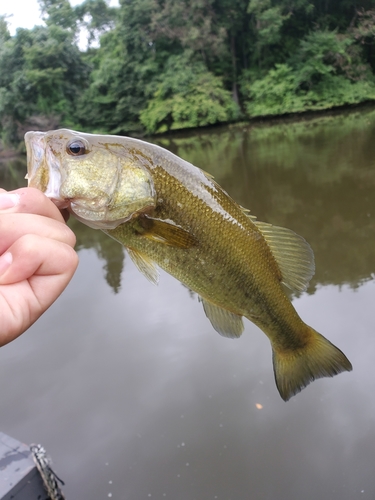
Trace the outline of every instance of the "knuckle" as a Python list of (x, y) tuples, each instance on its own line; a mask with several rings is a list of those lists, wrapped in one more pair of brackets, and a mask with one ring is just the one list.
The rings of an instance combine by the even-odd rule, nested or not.
[(64, 229), (65, 236), (64, 240), (67, 244), (73, 248), (75, 246), (76, 242), (76, 236), (74, 232), (64, 223), (63, 225)]

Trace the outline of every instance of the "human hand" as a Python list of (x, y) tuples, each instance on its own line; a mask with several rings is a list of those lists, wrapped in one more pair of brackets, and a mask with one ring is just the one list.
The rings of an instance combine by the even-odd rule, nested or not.
[(0, 347), (15, 339), (34, 323), (59, 296), (72, 278), (78, 264), (78, 257), (73, 248), (76, 240), (74, 234), (65, 223), (63, 216), (54, 204), (41, 192), (32, 188), (22, 188), (11, 192), (0, 189)]

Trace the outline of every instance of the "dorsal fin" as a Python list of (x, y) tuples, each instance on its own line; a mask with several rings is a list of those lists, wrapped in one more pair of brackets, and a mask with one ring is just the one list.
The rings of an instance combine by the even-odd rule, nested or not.
[(240, 206), (241, 211), (255, 224), (257, 220), (257, 217), (254, 215), (252, 215), (250, 210), (244, 207)]
[(305, 291), (315, 271), (314, 254), (309, 244), (300, 236), (289, 229), (257, 221), (253, 217), (252, 220), (263, 235), (267, 242), (276, 260), (282, 275), (282, 282), (292, 290), (300, 292)]

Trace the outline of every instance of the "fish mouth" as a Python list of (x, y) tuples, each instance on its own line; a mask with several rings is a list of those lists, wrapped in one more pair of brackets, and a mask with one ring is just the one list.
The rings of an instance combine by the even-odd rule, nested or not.
[(71, 206), (71, 205), (70, 201), (53, 198), (49, 197), (59, 210), (67, 209), (69, 210)]
[(28, 181), (28, 186), (36, 188), (42, 191), (46, 196), (52, 200), (59, 209), (70, 208), (70, 201), (61, 198), (60, 193), (61, 181), (62, 183), (60, 164), (57, 158), (48, 144), (45, 132), (34, 131), (30, 131), (25, 134), (25, 138), (27, 157), (27, 173), (26, 178)]

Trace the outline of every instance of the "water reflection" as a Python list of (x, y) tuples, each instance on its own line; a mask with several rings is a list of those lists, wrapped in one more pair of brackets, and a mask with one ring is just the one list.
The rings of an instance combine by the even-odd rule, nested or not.
[(69, 222), (69, 225), (77, 236), (77, 241), (76, 248), (79, 253), (83, 249), (94, 248), (99, 259), (105, 261), (103, 268), (105, 278), (108, 284), (116, 294), (119, 290), (121, 285), (121, 276), (124, 265), (124, 248), (106, 235), (100, 231), (92, 229), (80, 223), (76, 220), (72, 218)]
[[(104, 234), (71, 221), (78, 238), (80, 265), (71, 285), (45, 316), (17, 341), (0, 350), (0, 429), (26, 442), (42, 442), (53, 457), (56, 470), (66, 482), (66, 499), (93, 500), (110, 497), (119, 499), (238, 500), (315, 500), (319, 498), (333, 500), (372, 499), (375, 488), (373, 465), (375, 458), (375, 413), (373, 363), (375, 322), (372, 311), (375, 291), (374, 206), (374, 111), (366, 111), (304, 123), (277, 125), (273, 127), (220, 129), (185, 138), (162, 139), (163, 145), (210, 172), (229, 193), (261, 219), (295, 229), (310, 242), (316, 254), (317, 272), (309, 292), (293, 299), (301, 317), (342, 349), (352, 361), (355, 370), (330, 379), (318, 380), (286, 404), (279, 397), (273, 381), (270, 346), (266, 337), (247, 320), (242, 338), (233, 342), (214, 333), (197, 299), (191, 300), (187, 289), (162, 272), (159, 287), (152, 287), (127, 258), (123, 269), (123, 249)], [(0, 166), (0, 185), (12, 189), (24, 182), (25, 166), (16, 166), (12, 173)]]

